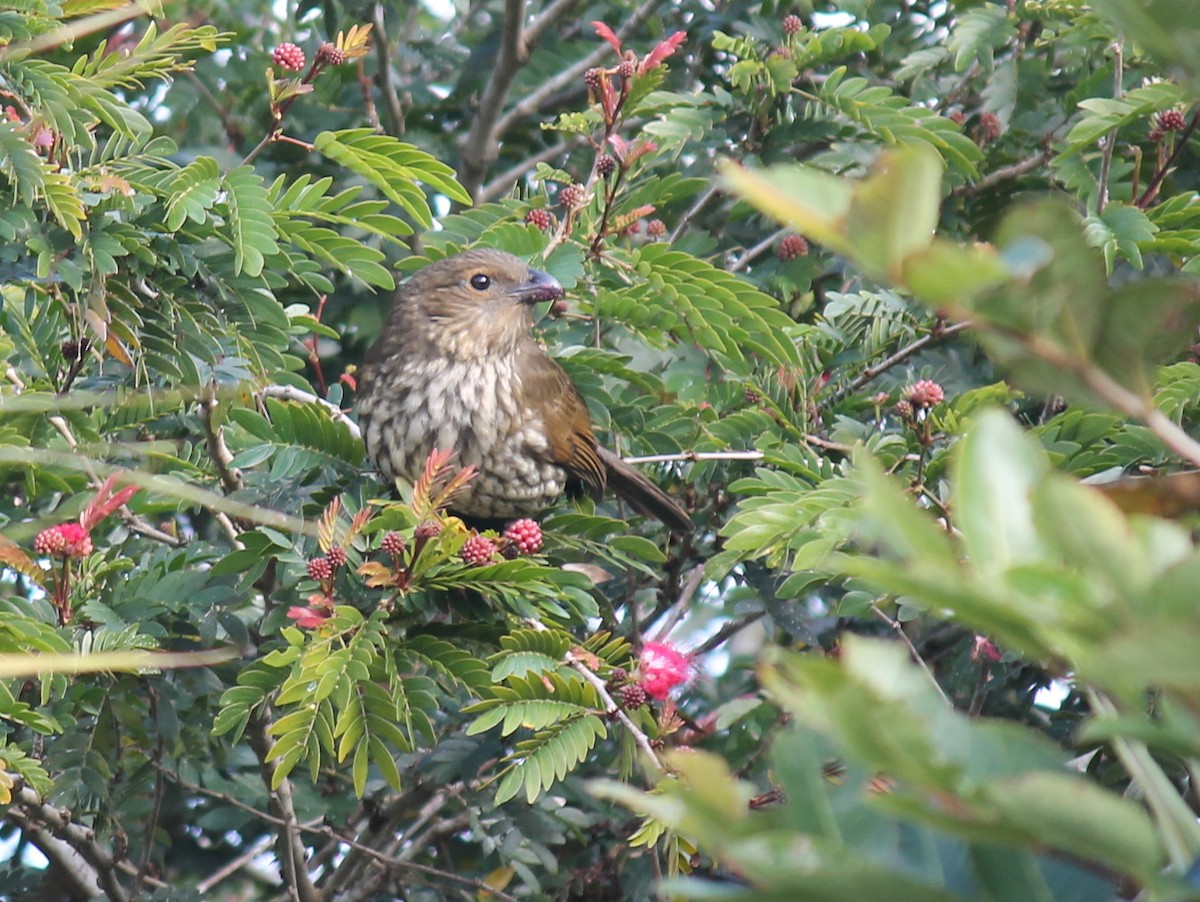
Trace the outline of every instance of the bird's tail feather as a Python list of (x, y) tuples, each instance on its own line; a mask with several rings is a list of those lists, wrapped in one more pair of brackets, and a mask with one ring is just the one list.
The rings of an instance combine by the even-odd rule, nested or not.
[(598, 447), (597, 451), (607, 470), (607, 485), (619, 496), (644, 515), (658, 519), (676, 533), (689, 533), (695, 528), (686, 510), (638, 470), (604, 447)]

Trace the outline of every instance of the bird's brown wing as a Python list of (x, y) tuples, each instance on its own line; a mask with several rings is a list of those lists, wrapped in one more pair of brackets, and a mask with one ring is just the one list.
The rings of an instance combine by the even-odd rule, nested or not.
[(599, 457), (589, 414), (585, 402), (565, 371), (539, 348), (522, 358), (519, 368), (523, 382), (524, 398), (543, 419), (549, 443), (548, 458), (565, 468), (572, 477), (581, 481), (590, 492), (597, 495), (605, 489), (608, 469)]

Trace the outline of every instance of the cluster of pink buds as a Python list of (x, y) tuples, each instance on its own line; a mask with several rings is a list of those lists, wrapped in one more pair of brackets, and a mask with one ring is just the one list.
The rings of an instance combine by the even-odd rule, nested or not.
[(676, 32), (659, 43), (645, 56), (640, 58), (632, 51), (623, 50), (621, 40), (610, 27), (602, 22), (594, 21), (592, 25), (597, 35), (611, 45), (619, 59), (617, 66), (607, 68), (601, 67), (590, 69), (584, 74), (584, 80), (592, 100), (600, 106), (606, 126), (610, 129), (617, 122), (621, 108), (629, 95), (634, 78), (658, 67), (672, 54), (686, 38), (686, 32)]
[(116, 477), (112, 476), (103, 483), (77, 521), (57, 524), (39, 532), (33, 542), (34, 551), (39, 555), (56, 559), (52, 569), (53, 584), (50, 593), (59, 617), (60, 625), (71, 621), (70, 585), (73, 571), (72, 562), (86, 557), (94, 551), (91, 532), (99, 523), (128, 502), (139, 489), (133, 485), (115, 491)]

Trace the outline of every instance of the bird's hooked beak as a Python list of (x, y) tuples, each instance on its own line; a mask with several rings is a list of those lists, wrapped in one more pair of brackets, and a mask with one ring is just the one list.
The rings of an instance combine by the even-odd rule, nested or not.
[(564, 290), (557, 280), (547, 273), (534, 269), (530, 269), (528, 279), (523, 283), (513, 288), (510, 293), (517, 302), (533, 305), (542, 302), (560, 300), (564, 295)]

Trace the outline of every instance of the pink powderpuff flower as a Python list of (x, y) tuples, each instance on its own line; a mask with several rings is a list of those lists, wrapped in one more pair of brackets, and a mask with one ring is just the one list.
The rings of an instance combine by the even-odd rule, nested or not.
[(691, 663), (689, 657), (667, 643), (657, 642), (647, 642), (643, 646), (638, 665), (638, 683), (648, 695), (657, 700), (664, 700), (672, 689), (687, 682), (691, 676)]
[(78, 523), (64, 523), (43, 530), (34, 539), (34, 549), (38, 554), (49, 555), (57, 555), (69, 558), (79, 558), (90, 554), (93, 549), (92, 541), (86, 529)]

